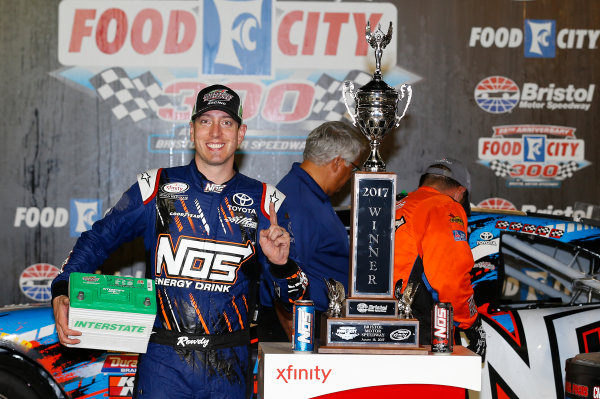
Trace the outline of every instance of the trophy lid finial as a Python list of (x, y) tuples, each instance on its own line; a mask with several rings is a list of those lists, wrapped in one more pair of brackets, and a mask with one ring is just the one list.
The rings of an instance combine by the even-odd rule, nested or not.
[(391, 21), (386, 35), (381, 29), (381, 24), (378, 24), (377, 29), (372, 33), (369, 20), (367, 22), (365, 33), (366, 40), (375, 51), (375, 55), (376, 67), (374, 76), (377, 80), (381, 79), (381, 65), (382, 51), (390, 42), (392, 37), (393, 29), (392, 23)]

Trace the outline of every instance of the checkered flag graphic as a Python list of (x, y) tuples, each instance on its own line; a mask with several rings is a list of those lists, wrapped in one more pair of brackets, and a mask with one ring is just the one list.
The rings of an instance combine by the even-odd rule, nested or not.
[(512, 169), (511, 165), (507, 161), (497, 160), (492, 160), (490, 163), (490, 167), (494, 172), (496, 176), (501, 177), (505, 177), (509, 176)]
[(570, 161), (566, 162), (559, 162), (559, 166), (557, 174), (558, 179), (566, 179), (564, 178), (570, 177), (569, 178), (573, 176), (573, 172), (577, 171), (579, 169), (579, 165), (574, 161)]
[(503, 229), (505, 229), (509, 226), (509, 222), (505, 221), (498, 221), (496, 224), (496, 228)]
[(525, 224), (523, 227), (522, 231), (525, 233), (528, 233), (533, 234), (536, 230), (536, 226), (534, 225), (529, 224)]
[(510, 224), (509, 229), (512, 230), (516, 231), (520, 231), (523, 225), (522, 223), (518, 222), (513, 222), (511, 223)]
[(313, 111), (309, 118), (312, 120), (341, 120), (346, 112), (346, 108), (343, 99), (342, 89), (344, 81), (348, 80), (354, 82), (354, 91), (369, 82), (372, 78), (369, 74), (359, 70), (353, 70), (347, 74), (343, 81), (340, 81), (327, 74), (323, 74), (316, 83), (315, 88), (315, 101), (313, 105)]
[(551, 229), (549, 227), (545, 226), (541, 226), (537, 228), (536, 233), (537, 234), (542, 236), (546, 236), (550, 233)]
[(135, 122), (137, 122), (147, 117), (150, 112), (157, 112), (159, 107), (170, 105), (171, 101), (167, 96), (162, 94), (162, 89), (159, 83), (149, 71), (137, 77), (131, 79), (123, 69), (118, 67), (108, 69), (99, 73), (91, 78), (90, 82), (96, 90), (98, 94), (111, 108), (114, 115), (120, 120), (128, 116)]

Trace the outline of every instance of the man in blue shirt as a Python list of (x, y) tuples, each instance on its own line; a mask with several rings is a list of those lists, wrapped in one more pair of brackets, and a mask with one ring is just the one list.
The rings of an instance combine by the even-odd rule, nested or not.
[[(287, 175), (278, 183), (277, 188), (286, 195), (285, 207), (280, 208), (278, 215), (281, 224), (288, 230), (295, 245), (298, 260), (310, 283), (304, 299), (313, 299), (317, 314), (317, 324), (320, 319), (320, 314), (328, 309), (328, 297), (324, 279), (332, 278), (343, 283), (347, 292), (349, 269), (349, 240), (347, 231), (334, 210), (329, 198), (341, 189), (350, 178), (366, 148), (366, 139), (350, 125), (343, 122), (336, 121), (324, 123), (313, 130), (307, 137), (302, 163), (294, 163)], [(276, 340), (289, 339), (291, 332), (291, 301), (281, 295), (278, 301), (278, 290), (266, 276), (262, 281), (260, 297), (262, 307), (259, 317), (259, 330), (263, 340)], [(272, 311), (276, 310), (286, 335), (279, 330)]]

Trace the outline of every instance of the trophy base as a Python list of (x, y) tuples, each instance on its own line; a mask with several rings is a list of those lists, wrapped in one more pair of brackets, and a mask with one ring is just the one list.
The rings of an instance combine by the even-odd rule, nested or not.
[(410, 353), (417, 354), (426, 353), (427, 349), (419, 346), (419, 324), (417, 319), (395, 319), (371, 317), (347, 317), (333, 318), (322, 314), (321, 324), (319, 353), (374, 353), (385, 354)]
[(414, 348), (392, 348), (372, 347), (364, 346), (366, 347), (338, 346), (320, 346), (317, 351), (318, 353), (329, 354), (336, 354), (340, 353), (345, 354), (364, 354), (387, 355), (385, 354), (395, 355), (399, 354), (406, 355), (425, 355), (429, 353), (429, 348), (425, 346), (422, 346)]

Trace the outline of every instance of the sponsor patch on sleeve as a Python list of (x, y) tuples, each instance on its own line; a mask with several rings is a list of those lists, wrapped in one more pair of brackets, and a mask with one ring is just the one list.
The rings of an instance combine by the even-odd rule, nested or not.
[(158, 181), (159, 169), (155, 169), (141, 173), (137, 177), (138, 184), (141, 193), (144, 204), (148, 203), (156, 194), (158, 187)]
[(464, 226), (464, 224), (463, 219), (459, 216), (453, 215), (455, 214), (450, 213), (449, 216), (449, 220), (451, 223), (455, 223), (461, 225), (459, 226)]
[(395, 222), (395, 228), (396, 230), (400, 227), (406, 223), (406, 222), (403, 216), (399, 219), (396, 219)]
[(456, 241), (467, 241), (466, 233), (460, 230), (453, 230), (453, 234), (455, 242)]
[(274, 186), (270, 184), (264, 184), (263, 196), (262, 201), (262, 210), (265, 216), (269, 219), (269, 206), (272, 201), (275, 205), (275, 211), (278, 211), (286, 196)]

